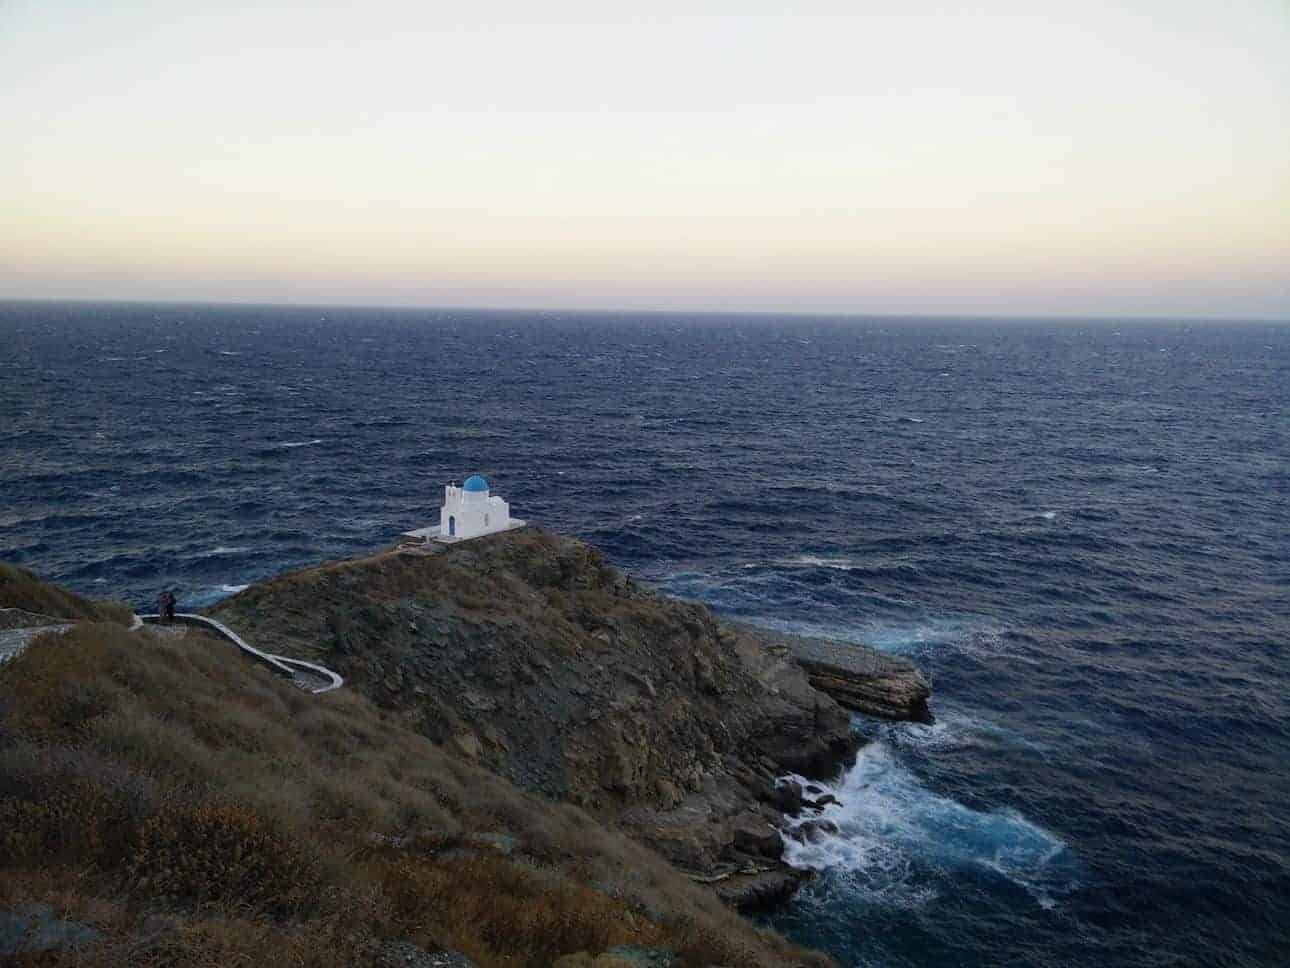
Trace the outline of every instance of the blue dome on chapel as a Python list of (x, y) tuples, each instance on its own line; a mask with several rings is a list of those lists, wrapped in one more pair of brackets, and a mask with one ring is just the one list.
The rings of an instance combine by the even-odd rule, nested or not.
[(477, 474), (468, 478), (464, 483), (463, 490), (467, 492), (487, 492), (489, 489), (489, 483), (481, 476)]

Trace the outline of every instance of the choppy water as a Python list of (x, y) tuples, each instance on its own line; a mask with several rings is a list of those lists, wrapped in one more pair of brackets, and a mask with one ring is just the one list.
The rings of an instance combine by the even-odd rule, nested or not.
[(280, 570), (368, 550), (435, 518), (441, 482), (481, 470), (527, 519), (588, 538), (633, 572), (753, 622), (873, 643), (909, 655), (935, 676), (935, 727), (863, 725), (874, 740), (837, 788), (840, 837), (794, 850), (796, 860), (823, 872), (774, 924), (852, 965), (1282, 965), (1290, 962), (1290, 519), (1290, 328), (1254, 324), (1026, 323), (174, 307), (0, 305), (0, 555), (82, 591), (146, 604), (167, 584), (196, 606)]

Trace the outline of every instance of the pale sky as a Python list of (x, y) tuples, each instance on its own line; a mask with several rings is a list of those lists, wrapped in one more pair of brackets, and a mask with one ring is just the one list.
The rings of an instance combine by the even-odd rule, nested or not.
[(978, 314), (1104, 314), (1290, 318), (1290, 0), (988, 0), (973, 4), (913, 0), (736, 4), (394, 0), (226, 3), (128, 0), (0, 0), (0, 297), (167, 299), (312, 303)]

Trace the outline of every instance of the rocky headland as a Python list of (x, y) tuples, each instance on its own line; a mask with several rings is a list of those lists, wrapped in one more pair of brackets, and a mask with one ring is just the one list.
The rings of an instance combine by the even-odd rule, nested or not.
[[(609, 566), (598, 551), (577, 540), (529, 528), (440, 549), (395, 549), (281, 576), (254, 586), (212, 608), (214, 624), (195, 618), (167, 627), (143, 623), (125, 607), (85, 600), (2, 563), (0, 566), (0, 960), (87, 966), (262, 963), (284, 959), (303, 966), (434, 964), (481, 968), (713, 968), (720, 966), (829, 968), (833, 961), (752, 924), (735, 912), (789, 896), (804, 875), (782, 864), (784, 836), (827, 836), (828, 822), (784, 824), (828, 801), (809, 778), (833, 775), (855, 755), (850, 712), (926, 720), (928, 687), (910, 663), (723, 622), (701, 605), (664, 597)], [(343, 687), (320, 692), (282, 666), (283, 658), (312, 662), (344, 675)]]
[(792, 892), (800, 874), (780, 865), (782, 816), (811, 806), (796, 785), (779, 779), (789, 773), (811, 778), (831, 777), (852, 759), (856, 748), (849, 710), (892, 719), (929, 720), (927, 682), (909, 661), (856, 646), (801, 639), (722, 621), (704, 606), (663, 596), (608, 565), (599, 551), (580, 541), (531, 528), (425, 552), (396, 551), (289, 574), (251, 587), (214, 607), (212, 614), (264, 649), (325, 662), (357, 689), (438, 744), (530, 791), (589, 809), (665, 855), (674, 865), (742, 907), (771, 902)]

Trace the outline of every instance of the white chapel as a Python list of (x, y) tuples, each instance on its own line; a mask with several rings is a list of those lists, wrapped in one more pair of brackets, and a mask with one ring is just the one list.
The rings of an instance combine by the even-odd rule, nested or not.
[(509, 504), (499, 496), (492, 495), (487, 480), (475, 473), (460, 486), (450, 483), (445, 486), (439, 524), (405, 533), (408, 537), (452, 543), (525, 526), (525, 521), (510, 516)]

